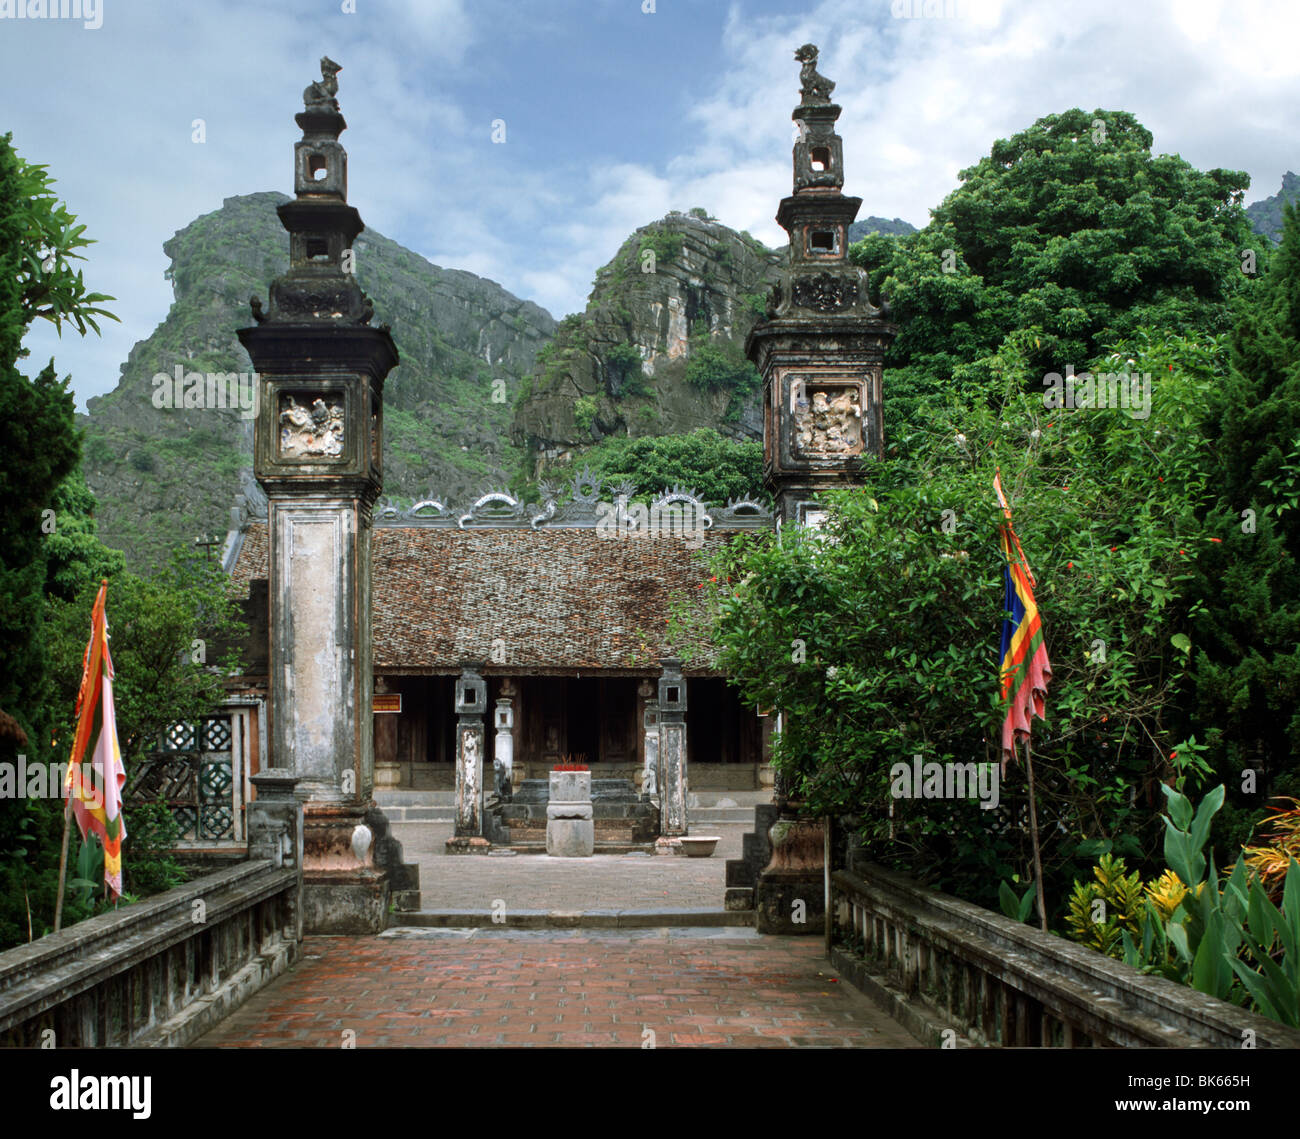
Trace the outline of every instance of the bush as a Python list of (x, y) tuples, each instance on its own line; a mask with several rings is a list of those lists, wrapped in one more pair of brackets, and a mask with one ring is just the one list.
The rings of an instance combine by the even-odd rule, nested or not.
[(188, 875), (171, 853), (177, 841), (178, 829), (170, 811), (162, 801), (145, 801), (124, 807), (127, 836), (123, 843), (123, 879), (135, 895), (146, 896), (163, 892), (186, 881)]
[(598, 408), (598, 402), (595, 396), (579, 396), (574, 405), (574, 420), (582, 431), (590, 431), (594, 423)]
[(604, 360), (609, 376), (607, 387), (611, 395), (616, 397), (623, 394), (632, 395), (644, 395), (650, 393), (642, 369), (643, 360), (640, 351), (631, 343), (621, 343), (610, 348), (604, 355)]
[(745, 358), (739, 346), (734, 343), (719, 344), (709, 338), (692, 345), (685, 372), (685, 381), (705, 391), (727, 391), (742, 400), (758, 388), (760, 377), (753, 363)]

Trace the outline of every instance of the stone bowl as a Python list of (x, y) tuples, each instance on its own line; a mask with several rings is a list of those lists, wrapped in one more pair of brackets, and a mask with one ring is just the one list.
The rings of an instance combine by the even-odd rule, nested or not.
[(713, 854), (717, 844), (720, 840), (720, 836), (685, 836), (679, 839), (682, 851), (689, 857), (708, 857)]

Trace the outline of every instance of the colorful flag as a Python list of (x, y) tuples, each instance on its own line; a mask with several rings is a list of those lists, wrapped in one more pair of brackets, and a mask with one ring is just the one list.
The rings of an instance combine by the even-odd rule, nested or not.
[(1007, 759), (1013, 755), (1015, 742), (1030, 737), (1032, 716), (1044, 718), (1046, 689), (1051, 676), (1051, 667), (1046, 653), (1041, 617), (1032, 591), (1036, 583), (1011, 524), (1011, 512), (1002, 490), (999, 470), (995, 475), (994, 486), (1006, 520), (1000, 525), (1001, 541), (1005, 559), (1005, 608), (1010, 615), (1002, 625), (1000, 671), (1002, 700), (1008, 711), (1002, 727), (1002, 764), (1004, 772)]
[[(105, 609), (107, 582), (100, 587), (92, 612), (92, 634), (83, 658), (83, 674), (76, 707), (78, 721), (65, 781), (65, 794), (72, 796), (72, 807), (84, 842), (92, 831), (103, 845), (105, 882), (116, 897), (122, 894), (121, 843), (126, 834), (124, 821), (121, 816), (121, 792), (126, 780), (116, 729), (112, 683), (113, 668), (109, 649)], [(97, 704), (101, 708), (100, 730), (92, 756), (92, 780), (82, 779), (82, 763), (93, 726)]]

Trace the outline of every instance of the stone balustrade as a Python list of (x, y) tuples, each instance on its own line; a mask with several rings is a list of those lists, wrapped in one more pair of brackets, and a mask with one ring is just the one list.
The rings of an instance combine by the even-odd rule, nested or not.
[(260, 858), (234, 866), (0, 954), (0, 1044), (10, 1046), (115, 1047), (182, 1046), (197, 1038), (297, 959), (301, 938), (301, 871)]
[(857, 863), (849, 870), (836, 870), (830, 878), (831, 964), (927, 1044), (964, 1046), (1300, 1048), (1300, 1032), (1175, 982), (1145, 974), (1093, 950), (936, 891), (879, 867)]

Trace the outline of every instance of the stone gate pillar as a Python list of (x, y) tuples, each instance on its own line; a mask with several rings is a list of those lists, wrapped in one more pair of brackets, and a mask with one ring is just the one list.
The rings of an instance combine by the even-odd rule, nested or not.
[[(883, 358), (898, 330), (887, 318), (887, 307), (870, 303), (867, 271), (849, 260), (849, 231), (862, 199), (845, 196), (842, 141), (835, 128), (842, 107), (829, 101), (830, 86), (804, 83), (792, 118), (800, 127), (793, 151), (793, 193), (781, 201), (776, 219), (789, 235), (788, 260), (770, 296), (766, 316), (751, 329), (745, 349), (762, 377), (764, 394), (764, 481), (773, 494), (778, 527), (818, 525), (827, 512), (818, 495), (832, 489), (862, 484), (865, 465), (883, 456)], [(815, 65), (818, 49), (808, 44), (796, 58)]]
[(513, 702), (511, 698), (503, 696), (497, 699), (494, 719), (496, 730), (493, 761), (494, 783), (494, 792), (499, 802), (509, 802), (513, 794)]
[(268, 495), (270, 658), (270, 767), (297, 777), (297, 795), (304, 800), (304, 912), (308, 932), (376, 932), (386, 925), (390, 888), (411, 888), (396, 842), (384, 842), (383, 858), (398, 862), (376, 864), (377, 838), (387, 839), (387, 822), (374, 806), (371, 621), (371, 509), (382, 487), (382, 420), (384, 379), (399, 359), (387, 327), (370, 327), (373, 306), (357, 284), (352, 243), (364, 227), (356, 210), (346, 202), (346, 154), (337, 137), (347, 127), (334, 98), (338, 65), (322, 60), (323, 80), (307, 89), (305, 109), (295, 117), (304, 134), (295, 147), (295, 198), (276, 209), (290, 236), (290, 269), (271, 284), (268, 307), (252, 298), (254, 325), (237, 333), (260, 376), (254, 447), (255, 474)]
[(455, 685), (455, 708), (458, 716), (457, 731), (455, 827), (453, 836), (446, 841), (448, 853), (486, 853), (491, 843), (483, 836), (484, 822), (483, 762), (485, 738), (483, 714), (486, 710), (486, 684), (479, 672), (481, 663), (465, 663)]
[(666, 658), (661, 660), (662, 673), (659, 681), (658, 720), (659, 787), (661, 806), (661, 847), (678, 845), (673, 841), (687, 834), (687, 748), (685, 715), (687, 707), (686, 682), (681, 672), (681, 660)]
[(644, 733), (644, 764), (642, 788), (642, 797), (648, 801), (657, 801), (660, 797), (658, 704), (657, 700), (647, 698), (643, 715)]

